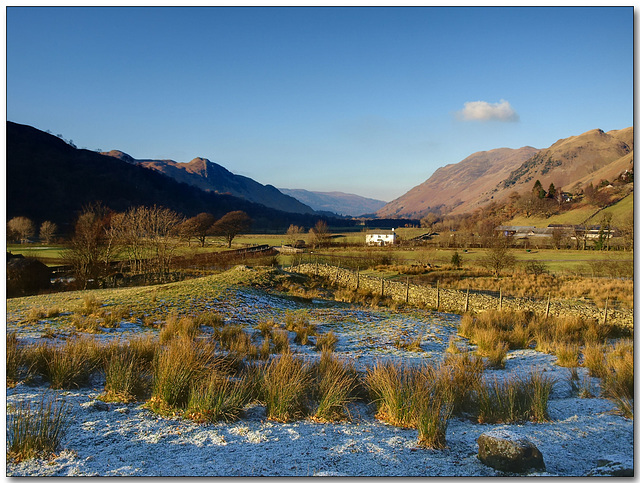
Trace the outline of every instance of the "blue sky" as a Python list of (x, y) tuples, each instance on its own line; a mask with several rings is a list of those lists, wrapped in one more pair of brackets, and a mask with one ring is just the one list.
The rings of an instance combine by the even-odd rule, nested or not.
[(633, 125), (633, 7), (555, 7), (279, 8), (154, 8), (8, 7), (6, 11), (7, 119), (64, 135), (79, 147), (104, 150), (119, 149), (137, 158), (170, 159), (184, 163), (200, 155), (232, 171), (278, 187), (328, 191), (337, 190), (390, 201), (427, 179), (439, 167), (460, 161), (474, 152), (503, 147), (549, 147), (554, 141), (597, 128), (607, 131)]

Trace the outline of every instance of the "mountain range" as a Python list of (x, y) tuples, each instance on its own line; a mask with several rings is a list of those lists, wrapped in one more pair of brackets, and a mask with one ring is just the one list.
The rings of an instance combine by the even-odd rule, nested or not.
[(102, 154), (120, 159), (129, 163), (138, 165), (155, 170), (178, 181), (198, 188), (204, 191), (231, 195), (242, 198), (255, 203), (259, 203), (271, 208), (292, 213), (313, 214), (314, 210), (291, 196), (284, 194), (271, 185), (263, 185), (248, 177), (234, 174), (222, 166), (199, 156), (187, 163), (181, 163), (171, 160), (143, 160), (135, 159), (127, 154), (117, 150), (113, 150)]
[[(208, 212), (218, 218), (230, 211), (243, 210), (253, 219), (253, 228), (257, 230), (285, 230), (290, 224), (311, 227), (320, 219), (328, 217), (314, 213), (309, 207), (307, 213), (295, 213), (274, 209), (242, 197), (206, 191), (133, 161), (125, 155), (105, 155), (85, 149), (78, 149), (59, 138), (27, 125), (6, 122), (6, 213), (7, 219), (17, 216), (25, 216), (38, 223), (48, 220), (57, 223), (63, 232), (69, 232), (77, 216), (85, 206), (98, 201), (118, 212), (126, 211), (131, 206), (155, 204), (169, 208), (186, 216), (194, 216), (201, 212)], [(335, 226), (350, 226), (350, 220), (332, 219), (331, 224)], [(302, 205), (292, 198), (282, 195), (298, 206)]]
[[(339, 192), (314, 192), (303, 190), (276, 188), (233, 173), (223, 167), (204, 158), (196, 158), (187, 164), (168, 160), (138, 160), (118, 150), (102, 153), (77, 148), (61, 139), (30, 126), (7, 122), (6, 139), (7, 219), (16, 216), (27, 216), (37, 222), (51, 220), (68, 229), (81, 209), (91, 202), (100, 201), (117, 212), (135, 205), (162, 205), (188, 216), (207, 211), (217, 217), (234, 210), (245, 210), (254, 220), (254, 229), (279, 230), (293, 224), (309, 227), (321, 218), (328, 219), (332, 212), (352, 216), (375, 212), (371, 226), (408, 219), (416, 220), (430, 212), (441, 214), (460, 214), (472, 211), (491, 202), (506, 199), (512, 192), (529, 192), (537, 179), (546, 188), (550, 183), (568, 193), (606, 179), (613, 180), (622, 173), (633, 170), (633, 127), (606, 132), (597, 129), (559, 140), (545, 150), (527, 146), (518, 149), (502, 148), (474, 153), (458, 163), (438, 168), (430, 178), (390, 203)], [(334, 218), (330, 221), (333, 226), (352, 226), (354, 220)]]
[(335, 191), (327, 192), (310, 191), (302, 189), (292, 189), (278, 188), (281, 192), (293, 197), (317, 211), (322, 212), (329, 212), (347, 216), (357, 216), (374, 213), (386, 205), (385, 201), (364, 197), (357, 195)]
[(558, 189), (568, 192), (605, 179), (613, 179), (626, 170), (633, 170), (633, 126), (625, 129), (605, 132), (597, 128), (579, 135), (559, 140), (546, 149), (539, 149), (528, 146), (517, 149), (502, 148), (474, 153), (458, 163), (441, 167), (427, 180), (386, 205), (375, 213), (380, 217), (421, 217), (430, 212), (442, 214), (460, 214), (472, 211), (493, 201), (505, 200), (511, 193), (530, 191), (537, 179), (546, 188), (551, 182)]

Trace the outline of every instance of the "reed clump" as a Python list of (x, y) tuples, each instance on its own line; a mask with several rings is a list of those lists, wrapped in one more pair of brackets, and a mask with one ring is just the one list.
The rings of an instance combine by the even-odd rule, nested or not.
[(337, 358), (330, 351), (323, 351), (320, 360), (313, 369), (315, 381), (317, 405), (313, 416), (315, 420), (324, 422), (345, 420), (349, 419), (348, 404), (354, 400), (354, 392), (358, 383), (357, 374), (353, 366), (345, 363)]
[(284, 353), (271, 360), (265, 367), (262, 379), (262, 393), (266, 409), (267, 418), (280, 422), (287, 422), (305, 417), (307, 410), (307, 399), (312, 382), (311, 371), (309, 364), (294, 357), (289, 353)]
[(69, 419), (66, 404), (63, 400), (47, 395), (38, 402), (33, 404), (29, 401), (22, 401), (7, 408), (7, 457), (16, 462), (39, 456), (47, 456), (56, 452), (59, 448), (69, 426)]
[(246, 378), (234, 379), (225, 376), (219, 372), (214, 370), (209, 375), (198, 382), (191, 389), (185, 415), (184, 416), (197, 422), (216, 422), (221, 421), (230, 422), (238, 420), (241, 416), (244, 407), (248, 401), (250, 395)]
[(191, 389), (206, 372), (213, 361), (211, 352), (205, 343), (195, 341), (181, 337), (172, 340), (157, 352), (153, 364), (153, 384), (151, 398), (147, 406), (153, 410), (161, 413), (184, 409), (187, 406)]

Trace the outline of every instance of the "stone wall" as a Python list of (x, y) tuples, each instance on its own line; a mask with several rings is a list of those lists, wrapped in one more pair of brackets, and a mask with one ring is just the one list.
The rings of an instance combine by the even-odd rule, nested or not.
[[(605, 310), (588, 301), (568, 300), (537, 300), (513, 297), (503, 297), (472, 291), (436, 288), (403, 282), (386, 280), (380, 277), (365, 275), (346, 269), (324, 264), (303, 264), (289, 268), (293, 272), (321, 276), (331, 282), (350, 289), (358, 289), (390, 297), (397, 301), (406, 302), (449, 313), (478, 312), (500, 308), (524, 311), (532, 311), (545, 315), (548, 307), (549, 315), (575, 315), (592, 318), (605, 322)], [(633, 329), (633, 311), (629, 309), (608, 307), (606, 314), (606, 322)]]

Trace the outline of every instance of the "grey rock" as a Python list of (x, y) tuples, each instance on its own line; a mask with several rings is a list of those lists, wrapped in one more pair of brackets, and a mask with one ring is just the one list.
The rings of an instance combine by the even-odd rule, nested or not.
[(478, 443), (478, 457), (482, 463), (486, 465), (501, 471), (521, 473), (534, 469), (543, 471), (546, 469), (542, 455), (536, 446), (528, 439), (506, 430), (493, 430), (481, 434), (477, 441)]
[(122, 407), (114, 410), (116, 412), (123, 414), (128, 414), (130, 413), (130, 409), (127, 407)]
[(634, 477), (634, 470), (633, 459), (631, 458), (619, 455), (608, 455), (600, 458), (596, 461), (597, 467), (587, 472), (585, 476), (609, 476), (630, 477)]
[(109, 410), (109, 406), (105, 402), (95, 399), (85, 403), (81, 404), (81, 406), (87, 409), (88, 409), (96, 411), (107, 411)]

